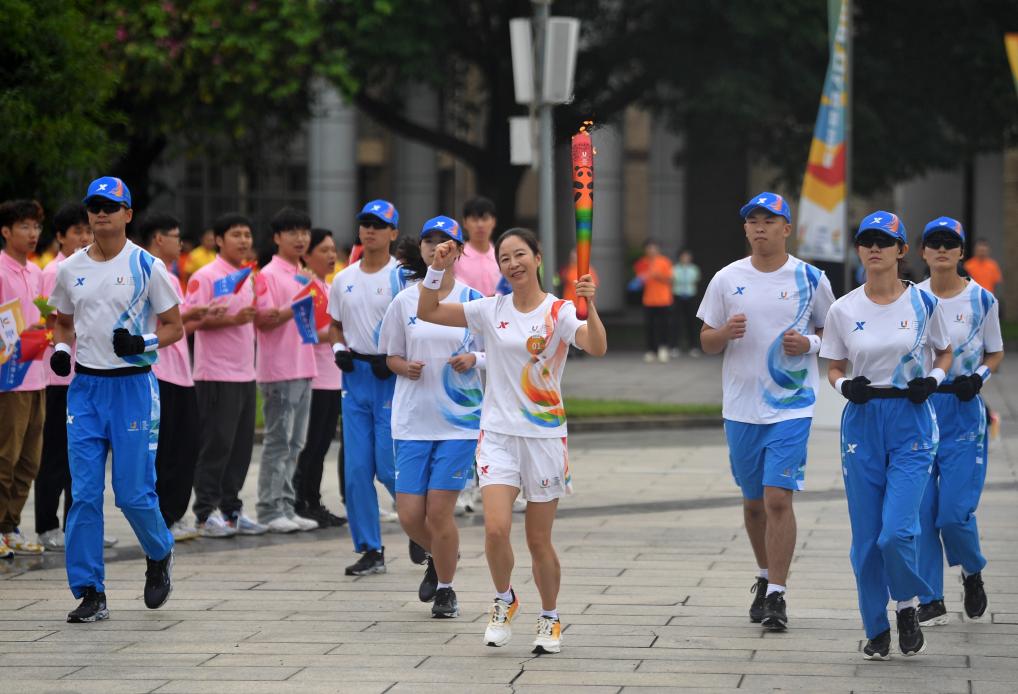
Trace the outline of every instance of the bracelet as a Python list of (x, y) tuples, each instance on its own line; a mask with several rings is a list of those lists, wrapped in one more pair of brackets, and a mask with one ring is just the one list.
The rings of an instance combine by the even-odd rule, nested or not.
[(989, 381), (992, 375), (992, 371), (990, 369), (986, 364), (982, 364), (975, 370), (975, 374), (980, 376), (984, 384)]
[(806, 353), (809, 354), (814, 354), (818, 353), (821, 347), (822, 341), (820, 336), (813, 334), (804, 336), (809, 340), (809, 347)]
[(445, 270), (440, 270), (433, 267), (429, 266), (425, 277), (421, 284), (425, 288), (433, 290), (437, 290), (441, 287), (441, 283), (445, 273)]
[(843, 394), (842, 389), (842, 385), (849, 380), (847, 377), (841, 377), (836, 380), (834, 387), (839, 394)]
[(933, 378), (939, 386), (946, 376), (945, 372), (940, 367), (934, 369), (926, 376), (929, 378)]
[(66, 343), (59, 343), (54, 346), (54, 352), (64, 352), (70, 354), (71, 350), (70, 346)]
[(332, 349), (335, 354), (341, 351), (347, 351), (347, 347), (344, 343), (338, 342), (332, 345)]
[(476, 351), (471, 353), (475, 356), (475, 367), (479, 369), (486, 369), (486, 352), (480, 352)]
[(144, 345), (145, 343), (144, 351), (149, 352), (156, 351), (159, 347), (159, 340), (157, 335), (153, 333), (143, 335)]

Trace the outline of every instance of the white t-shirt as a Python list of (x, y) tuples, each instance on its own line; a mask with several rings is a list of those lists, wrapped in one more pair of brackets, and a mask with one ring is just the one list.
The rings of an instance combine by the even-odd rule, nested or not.
[(342, 323), (345, 345), (351, 350), (362, 354), (371, 355), (384, 353), (379, 347), (379, 336), (383, 317), (389, 305), (398, 293), (406, 287), (407, 282), (395, 258), (390, 258), (389, 262), (380, 270), (371, 274), (362, 272), (360, 260), (347, 267), (334, 277), (329, 293), (328, 312), (332, 318)]
[(577, 319), (574, 304), (548, 294), (539, 307), (529, 313), (520, 313), (513, 305), (513, 294), (474, 300), (463, 305), (469, 330), (483, 339), (485, 347), (487, 380), (482, 410), (481, 429), (507, 435), (541, 438), (560, 438), (567, 435), (566, 418), (561, 391), (561, 378), (570, 344), (575, 345), (575, 333), (585, 322)]
[(727, 342), (723, 358), (723, 418), (733, 421), (756, 424), (769, 424), (792, 419), (812, 417), (818, 383), (817, 358), (815, 354), (785, 355), (782, 344), (784, 333), (791, 328), (806, 336), (825, 326), (825, 318), (834, 298), (829, 281), (824, 273), (810, 264), (789, 255), (787, 262), (777, 270), (767, 273), (756, 270), (747, 256), (721, 269), (709, 283), (697, 315), (709, 328), (722, 328), (732, 316), (741, 313), (747, 317), (745, 337)]
[[(451, 356), (483, 350), (483, 342), (467, 329), (442, 326), (416, 319), (420, 286), (416, 284), (399, 293), (387, 309), (382, 325), (379, 345), (383, 353), (425, 363), (420, 379), (416, 381), (397, 375), (392, 411), (391, 427), (393, 439), (419, 440), (477, 439), (479, 434), (483, 388), (478, 368), (474, 368), (462, 374), (456, 372), (448, 362)], [(442, 303), (465, 303), (483, 298), (480, 292), (458, 281)]]
[[(952, 298), (936, 297), (942, 309), (953, 349), (953, 361), (946, 382), (950, 382), (959, 376), (972, 374), (982, 362), (984, 353), (1003, 351), (1003, 344), (999, 319), (999, 304), (992, 294), (973, 281), (969, 281), (965, 289)], [(929, 278), (916, 286), (933, 296)]]
[(56, 283), (50, 302), (61, 314), (73, 314), (76, 337), (76, 362), (89, 368), (110, 369), (151, 365), (157, 361), (157, 350), (121, 358), (113, 352), (113, 330), (125, 327), (133, 336), (155, 333), (158, 315), (180, 303), (174, 285), (163, 262), (128, 240), (120, 253), (108, 262), (96, 262), (85, 252), (78, 252), (62, 262), (57, 271)]
[(831, 360), (849, 359), (853, 376), (866, 376), (872, 386), (906, 388), (910, 380), (924, 376), (931, 370), (935, 349), (945, 349), (951, 342), (941, 305), (934, 296), (922, 291), (914, 284), (908, 283), (905, 290), (897, 300), (887, 305), (876, 304), (866, 296), (865, 287), (859, 287), (836, 301), (828, 314), (820, 355)]

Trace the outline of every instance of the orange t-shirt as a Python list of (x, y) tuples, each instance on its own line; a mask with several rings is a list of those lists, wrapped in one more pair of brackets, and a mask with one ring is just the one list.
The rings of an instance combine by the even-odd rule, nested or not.
[[(575, 285), (578, 280), (576, 263), (563, 268), (560, 274), (561, 286), (561, 298), (576, 303), (577, 298), (575, 290)], [(596, 286), (599, 284), (597, 272), (591, 266), (590, 273)]]
[(992, 293), (995, 289), (996, 285), (1002, 280), (1002, 274), (997, 262), (990, 258), (983, 260), (973, 257), (964, 263), (964, 268), (975, 282)]
[(642, 275), (644, 280), (644, 286), (642, 302), (645, 307), (663, 307), (672, 305), (673, 301), (672, 288), (672, 264), (663, 254), (647, 260), (646, 269)]

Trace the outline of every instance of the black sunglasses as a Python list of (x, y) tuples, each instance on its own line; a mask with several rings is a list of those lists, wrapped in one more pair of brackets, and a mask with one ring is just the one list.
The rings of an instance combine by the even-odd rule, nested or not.
[(923, 245), (928, 248), (935, 249), (940, 249), (953, 250), (962, 247), (962, 241), (953, 235), (947, 234), (933, 234), (923, 241)]
[(882, 250), (897, 245), (898, 240), (884, 233), (874, 231), (872, 232), (865, 232), (855, 239), (855, 246), (869, 248), (875, 245)]
[(97, 214), (103, 213), (110, 215), (114, 214), (120, 210), (123, 206), (122, 204), (114, 201), (104, 200), (94, 200), (87, 203), (86, 208), (89, 213), (99, 215)]
[(381, 230), (389, 228), (392, 226), (388, 224), (379, 220), (367, 219), (369, 220), (362, 220), (358, 223), (362, 227), (377, 230)]

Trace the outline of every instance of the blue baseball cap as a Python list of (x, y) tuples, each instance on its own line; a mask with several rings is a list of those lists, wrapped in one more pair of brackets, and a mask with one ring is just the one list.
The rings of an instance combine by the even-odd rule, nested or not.
[(112, 201), (125, 204), (129, 209), (132, 203), (130, 191), (126, 185), (121, 179), (110, 176), (106, 176), (94, 180), (89, 186), (85, 197), (82, 203), (86, 203), (92, 198), (103, 198)]
[(426, 221), (423, 226), (419, 237), (423, 238), (432, 232), (437, 231), (443, 233), (451, 239), (460, 243), (464, 242), (462, 229), (458, 223), (453, 219), (444, 215), (440, 215)]
[(875, 230), (880, 231), (903, 243), (907, 243), (907, 239), (905, 226), (899, 217), (893, 213), (881, 210), (878, 210), (864, 217), (859, 226), (854, 238), (858, 238), (864, 231), (871, 230)]
[(364, 221), (375, 218), (385, 223), (390, 225), (394, 228), (398, 228), (399, 215), (394, 205), (386, 200), (377, 199), (369, 202), (365, 205), (357, 216), (357, 221)]
[(771, 192), (762, 192), (749, 200), (749, 202), (740, 209), (740, 215), (744, 220), (756, 209), (762, 209), (769, 214), (782, 216), (791, 224), (791, 214), (789, 206), (782, 196)]
[(928, 223), (924, 229), (921, 240), (925, 241), (928, 236), (936, 232), (945, 232), (954, 236), (959, 240), (965, 242), (965, 233), (962, 225), (958, 220), (945, 216), (941, 216)]

